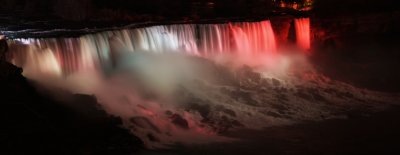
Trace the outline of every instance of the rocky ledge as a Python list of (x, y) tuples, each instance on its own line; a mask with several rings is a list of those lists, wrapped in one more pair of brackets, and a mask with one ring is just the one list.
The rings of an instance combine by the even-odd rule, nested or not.
[(37, 87), (33, 87), (33, 83), (22, 76), (22, 69), (6, 62), (0, 61), (0, 107), (1, 105), (0, 115), (2, 126), (0, 130), (0, 149), (0, 154), (82, 154), (126, 154), (138, 151), (143, 145), (142, 141), (133, 135), (127, 130), (121, 128), (122, 122), (120, 118), (114, 117), (109, 115), (99, 107), (94, 97), (85, 95), (76, 95), (65, 93), (70, 100), (61, 102), (41, 94)]

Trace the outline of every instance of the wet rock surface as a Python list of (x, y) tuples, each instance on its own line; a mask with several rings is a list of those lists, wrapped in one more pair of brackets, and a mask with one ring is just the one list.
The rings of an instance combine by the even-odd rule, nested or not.
[(172, 114), (174, 115), (170, 116), (171, 120), (172, 123), (179, 127), (183, 129), (189, 129), (189, 126), (187, 120), (186, 120), (181, 116), (178, 114)]
[[(397, 94), (386, 94), (357, 88), (339, 81), (332, 80), (314, 71), (294, 73), (294, 75), (279, 77), (269, 77), (247, 66), (244, 66), (236, 70), (226, 71), (222, 77), (229, 79), (230, 83), (214, 81), (208, 79), (194, 80), (192, 84), (179, 88), (176, 94), (179, 101), (185, 111), (191, 114), (198, 114), (202, 120), (203, 125), (207, 126), (217, 133), (223, 133), (245, 128), (254, 127), (253, 123), (258, 122), (257, 126), (278, 126), (295, 122), (322, 121), (338, 118), (346, 118), (353, 113), (364, 114), (374, 113), (390, 107), (393, 104), (397, 104), (398, 100)], [(210, 65), (211, 69), (220, 67)], [(204, 61), (200, 63), (213, 63)]]
[[(207, 89), (203, 87), (215, 87), (215, 85), (209, 86), (204, 82), (200, 82), (195, 85), (200, 91), (207, 90), (205, 97), (200, 98), (198, 93), (185, 90), (185, 95), (180, 97), (187, 104), (186, 111), (192, 113), (198, 113), (203, 119), (203, 123), (209, 126), (220, 135), (232, 138), (237, 138), (237, 141), (196, 145), (182, 145), (164, 150), (146, 150), (140, 154), (174, 154), (178, 155), (191, 154), (251, 154), (258, 155), (271, 154), (275, 155), (294, 154), (381, 154), (399, 154), (396, 141), (400, 138), (399, 128), (400, 129), (399, 117), (398, 95), (394, 93), (391, 99), (380, 93), (357, 88), (340, 82), (331, 80), (323, 76), (311, 73), (295, 76), (302, 80), (294, 80), (291, 86), (287, 81), (277, 78), (266, 78), (246, 66), (237, 71), (235, 81), (240, 84), (232, 86), (218, 85), (218, 90)], [(249, 116), (254, 122), (261, 113), (263, 119), (276, 121), (265, 121), (265, 125), (272, 125), (258, 130), (248, 129), (243, 118)], [(273, 125), (278, 120), (295, 120), (295, 124)], [(260, 87), (265, 87), (264, 91), (259, 91)], [(254, 102), (244, 102), (243, 97), (247, 101)], [(379, 101), (382, 99), (388, 102)], [(225, 101), (220, 103), (217, 101)]]

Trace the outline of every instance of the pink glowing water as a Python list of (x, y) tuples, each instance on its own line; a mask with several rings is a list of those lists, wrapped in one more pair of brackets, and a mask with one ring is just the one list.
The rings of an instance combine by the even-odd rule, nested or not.
[[(209, 141), (215, 134), (211, 127), (203, 124), (200, 114), (184, 110), (174, 95), (178, 89), (183, 87), (193, 95), (199, 98), (206, 98), (218, 93), (219, 88), (214, 87), (202, 90), (191, 81), (210, 81), (215, 78), (220, 78), (220, 75), (208, 71), (216, 68), (209, 62), (202, 64), (190, 59), (187, 55), (212, 59), (221, 56), (231, 61), (264, 62), (261, 64), (273, 64), (278, 57), (278, 50), (276, 44), (275, 35), (269, 20), (258, 22), (240, 22), (221, 24), (202, 24), (198, 25), (190, 24), (156, 26), (91, 34), (76, 38), (28, 39), (18, 39), (10, 42), (11, 57), (10, 61), (16, 65), (23, 67), (25, 76), (46, 83), (50, 83), (70, 90), (75, 93), (94, 94), (108, 113), (122, 117), (124, 121), (124, 125), (143, 140), (149, 147), (181, 141), (186, 142), (194, 142)], [(265, 119), (261, 114), (258, 120), (248, 117), (248, 111), (243, 107), (248, 107), (232, 100), (225, 101), (215, 100), (211, 96), (209, 105), (221, 105), (228, 106), (236, 111), (237, 115), (246, 117), (235, 118), (253, 125)], [(181, 129), (171, 123), (171, 117), (165, 115), (165, 110), (180, 116), (187, 121), (189, 130)], [(299, 33), (299, 40), (301, 47), (305, 47), (309, 30), (296, 24), (296, 29)], [(149, 100), (142, 96), (139, 88), (150, 90), (160, 98)], [(155, 135), (160, 139), (159, 143), (147, 139), (149, 134)], [(285, 68), (288, 59), (282, 59), (281, 65), (271, 65), (277, 68)], [(219, 117), (219, 111), (211, 116)], [(155, 125), (161, 132), (152, 129)], [(231, 69), (227, 62), (226, 68)]]
[[(159, 53), (173, 52), (206, 57), (211, 57), (221, 54), (235, 54), (239, 56), (249, 56), (262, 54), (267, 57), (272, 57), (276, 51), (276, 43), (274, 33), (270, 21), (262, 21), (260, 22), (242, 22), (223, 24), (205, 24), (197, 25), (189, 24), (156, 26), (127, 30), (113, 31), (96, 34), (86, 35), (79, 38), (36, 39), (20, 39), (18, 40), (28, 45), (24, 48), (12, 49), (14, 63), (20, 66), (24, 66), (28, 64), (38, 66), (45, 66), (37, 70), (43, 70), (47, 72), (59, 72), (66, 74), (80, 70), (110, 67), (112, 56), (109, 38), (118, 38), (122, 43), (118, 50), (128, 51), (133, 52), (137, 51)], [(53, 64), (44, 64), (49, 62)]]
[(301, 19), (296, 19), (295, 18), (296, 39), (298, 47), (302, 48), (302, 49), (306, 50), (310, 49), (310, 19), (308, 18), (299, 18)]

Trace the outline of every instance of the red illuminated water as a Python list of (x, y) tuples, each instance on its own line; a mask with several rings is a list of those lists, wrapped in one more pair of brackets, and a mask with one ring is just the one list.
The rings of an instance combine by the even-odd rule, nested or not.
[[(259, 22), (241, 22), (221, 24), (191, 24), (156, 26), (86, 35), (78, 38), (18, 39), (9, 42), (12, 55), (11, 62), (24, 69), (23, 74), (29, 78), (50, 86), (64, 89), (74, 93), (95, 95), (100, 106), (108, 113), (122, 118), (125, 127), (142, 140), (148, 148), (170, 146), (174, 144), (192, 144), (225, 141), (231, 139), (217, 134), (218, 132), (233, 128), (244, 128), (259, 129), (272, 126), (287, 125), (301, 121), (328, 119), (341, 112), (336, 111), (344, 103), (364, 104), (364, 100), (379, 101), (382, 96), (372, 96), (368, 99), (358, 97), (370, 96), (366, 90), (359, 91), (352, 86), (333, 81), (317, 74), (302, 53), (294, 55), (279, 53), (283, 49), (277, 49), (274, 31), (269, 20)], [(310, 47), (310, 19), (305, 18), (294, 20), (298, 46), (307, 51)], [(339, 98), (333, 93), (317, 90), (332, 90), (336, 92), (352, 93), (350, 98)], [(302, 92), (309, 96), (317, 93), (320, 97), (330, 101), (311, 99), (298, 94)], [(231, 64), (244, 60), (248, 68), (239, 63), (240, 69), (236, 68)], [(256, 65), (248, 65), (255, 62), (263, 62)], [(349, 109), (347, 104), (345, 109)]]
[[(208, 62), (204, 64), (188, 59), (187, 55), (196, 56), (211, 59), (224, 64), (269, 65), (278, 68), (285, 68), (287, 60), (276, 66), (277, 50), (275, 35), (269, 20), (258, 22), (240, 22), (220, 24), (198, 24), (164, 25), (133, 29), (129, 29), (85, 35), (78, 38), (19, 39), (10, 42), (10, 52), (13, 56), (10, 61), (24, 69), (24, 75), (52, 86), (62, 87), (75, 93), (94, 94), (108, 113), (122, 117), (124, 121), (124, 125), (144, 141), (148, 147), (156, 147), (176, 142), (204, 142), (220, 139), (214, 136), (213, 128), (201, 122), (201, 116), (195, 113), (183, 110), (183, 105), (178, 100), (174, 100), (176, 92), (182, 86), (199, 96), (211, 90), (201, 90), (190, 81), (198, 79), (204, 80), (217, 79), (216, 75), (209, 71), (216, 69)], [(171, 124), (171, 116), (166, 116), (164, 111), (172, 111), (174, 116), (178, 116), (187, 121), (187, 128), (191, 130), (186, 130)], [(141, 97), (140, 93), (142, 89), (149, 90), (158, 96), (160, 100), (148, 100)], [(239, 106), (230, 105), (232, 109), (237, 109), (237, 115), (243, 115)], [(156, 136), (160, 141), (159, 143), (149, 140), (148, 135)], [(253, 117), (250, 121), (244, 116), (242, 122), (253, 122)], [(264, 116), (260, 116), (258, 120), (265, 120)], [(211, 105), (220, 104), (217, 101)], [(166, 53), (179, 53), (177, 54), (164, 54)], [(159, 130), (154, 130), (155, 125)]]
[[(197, 25), (189, 24), (156, 26), (127, 30), (113, 31), (96, 34), (86, 35), (79, 38), (34, 39), (17, 39), (27, 45), (23, 48), (12, 48), (14, 56), (12, 61), (19, 66), (40, 66), (36, 70), (50, 72), (60, 72), (65, 75), (78, 70), (101, 68), (108, 68), (112, 63), (113, 55), (111, 51), (116, 50), (121, 51), (163, 53), (173, 52), (212, 58), (216, 55), (225, 54), (234, 54), (240, 57), (247, 57), (263, 55), (263, 57), (273, 57), (277, 50), (274, 32), (271, 25), (270, 21), (263, 21), (259, 22), (239, 22), (223, 24), (203, 24)], [(110, 38), (116, 38), (119, 42), (117, 49), (111, 49)], [(54, 62), (58, 63), (56, 66)]]
[(298, 47), (302, 48), (302, 49), (306, 50), (310, 49), (310, 19), (308, 18), (299, 18), (301, 19), (296, 19), (295, 18), (296, 39)]

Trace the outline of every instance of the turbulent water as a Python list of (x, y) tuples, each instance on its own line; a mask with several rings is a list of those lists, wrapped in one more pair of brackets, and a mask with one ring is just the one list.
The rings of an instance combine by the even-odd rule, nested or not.
[[(63, 88), (76, 93), (94, 94), (104, 109), (109, 113), (123, 118), (125, 127), (141, 138), (148, 147), (165, 147), (178, 143), (189, 144), (232, 140), (219, 135), (227, 130), (242, 128), (260, 128), (278, 125), (285, 125), (304, 121), (346, 117), (346, 113), (355, 108), (375, 111), (385, 107), (387, 102), (397, 100), (388, 95), (355, 88), (349, 85), (329, 79), (316, 73), (301, 51), (293, 55), (286, 54), (277, 48), (273, 29), (269, 20), (259, 22), (244, 22), (221, 24), (207, 24), (197, 25), (191, 24), (156, 26), (86, 35), (78, 38), (32, 39), (19, 39), (9, 42), (12, 55), (10, 61), (24, 68), (24, 75), (50, 86)], [(306, 49), (310, 48), (309, 27), (309, 19), (296, 19), (295, 24), (298, 43), (301, 48)]]

